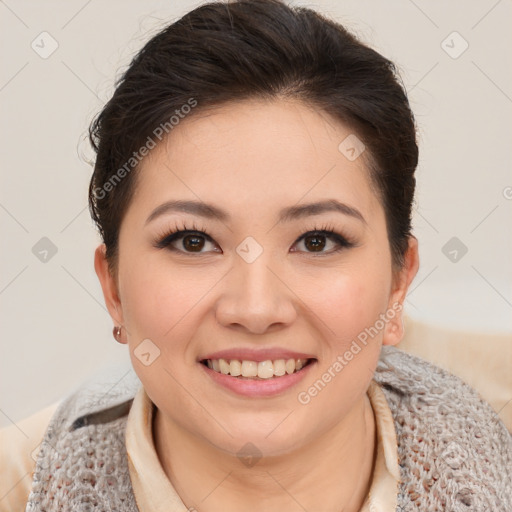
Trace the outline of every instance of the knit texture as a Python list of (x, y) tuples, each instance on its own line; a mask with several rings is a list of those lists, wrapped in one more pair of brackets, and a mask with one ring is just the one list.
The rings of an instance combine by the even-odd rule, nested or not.
[(499, 417), (489, 404), (483, 400), (477, 392), (457, 377), (433, 364), (392, 347), (384, 347), (374, 377), (383, 390), (393, 415), (397, 435), (399, 464), (401, 475), (397, 511), (460, 512), (512, 512), (512, 437)]
[[(391, 409), (397, 434), (399, 463), (401, 475), (396, 512), (422, 511), (435, 512), (512, 512), (512, 437), (490, 405), (474, 390), (457, 377), (424, 360), (393, 347), (383, 346), (374, 378), (382, 388)], [(55, 412), (46, 431), (37, 459), (26, 512), (96, 511), (101, 512), (138, 512), (130, 479), (124, 437), (127, 417), (134, 395), (141, 384), (133, 370), (125, 367), (106, 376), (97, 376), (72, 391)]]
[(91, 379), (77, 388), (60, 404), (50, 422), (40, 446), (33, 477), (32, 487), (27, 503), (26, 512), (138, 512), (129, 475), (127, 456), (124, 437), (127, 417), (134, 395), (141, 384), (132, 368), (118, 368), (105, 375)]

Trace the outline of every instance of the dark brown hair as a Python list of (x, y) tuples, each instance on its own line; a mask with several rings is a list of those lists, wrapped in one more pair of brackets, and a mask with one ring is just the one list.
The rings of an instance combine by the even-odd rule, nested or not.
[(415, 123), (405, 91), (393, 63), (358, 40), (341, 25), (308, 8), (289, 6), (278, 0), (240, 0), (208, 3), (193, 10), (152, 37), (134, 58), (126, 71), (118, 81), (113, 96), (90, 125), (89, 138), (97, 155), (89, 190), (89, 209), (106, 246), (106, 256), (113, 276), (117, 273), (118, 239), (121, 223), (136, 186), (136, 173), (144, 146), (151, 147), (163, 132), (169, 133), (178, 117), (194, 108), (190, 115), (203, 109), (249, 98), (275, 99), (292, 98), (324, 111), (350, 127), (368, 148), (364, 153), (373, 187), (384, 209), (394, 270), (402, 269), (411, 231), (411, 213), (415, 187), (414, 173), (418, 162)]

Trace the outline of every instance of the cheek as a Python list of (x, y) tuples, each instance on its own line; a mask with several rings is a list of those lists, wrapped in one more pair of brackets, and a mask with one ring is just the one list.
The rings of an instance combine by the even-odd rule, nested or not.
[(206, 290), (206, 283), (193, 278), (191, 273), (177, 271), (164, 257), (157, 261), (150, 258), (140, 258), (144, 263), (124, 267), (126, 271), (122, 278), (124, 283), (122, 299), (123, 303), (123, 311), (128, 329), (140, 336), (158, 339), (162, 341), (169, 338), (178, 339), (176, 332), (183, 331), (183, 326), (187, 324), (187, 316), (193, 316), (194, 309), (199, 303)]
[[(195, 343), (197, 329), (201, 326), (209, 312), (208, 292), (215, 284), (211, 276), (206, 276), (193, 269), (178, 271), (171, 266), (168, 261), (150, 263), (146, 263), (135, 268), (126, 277), (123, 300), (123, 311), (129, 333), (129, 349), (133, 367), (143, 382), (151, 389), (160, 387), (163, 381), (168, 388), (177, 385), (168, 374), (176, 376), (180, 382), (185, 382), (189, 377), (189, 371), (196, 363), (197, 347)], [(153, 362), (147, 366), (137, 357), (146, 351), (146, 346), (157, 355)]]
[[(202, 314), (200, 299), (207, 291), (198, 288), (184, 273), (171, 271), (169, 265), (156, 264), (150, 265), (146, 261), (144, 265), (125, 266), (123, 297), (123, 312), (129, 333), (129, 351), (132, 365), (151, 399), (164, 410), (181, 410), (185, 407), (199, 415), (201, 411), (196, 411), (197, 406), (187, 393), (182, 393), (179, 383), (186, 382), (188, 374), (188, 365), (193, 363), (190, 340), (198, 324), (197, 315)], [(176, 391), (169, 394), (169, 390)]]
[(174, 308), (180, 303), (172, 300), (168, 280), (161, 275), (157, 275), (146, 268), (133, 273), (125, 282), (123, 301), (123, 311), (127, 327), (133, 335), (152, 338), (160, 338), (163, 332), (173, 326), (175, 314)]
[(325, 342), (317, 370), (309, 381), (304, 383), (297, 398), (300, 404), (305, 405), (310, 417), (324, 417), (326, 424), (334, 424), (348, 411), (365, 392), (373, 375), (379, 357), (383, 330), (372, 330), (387, 305), (387, 284), (385, 275), (377, 279), (369, 272), (344, 275), (330, 282), (326, 288), (328, 292), (323, 297), (322, 319), (329, 328), (323, 330)]
[(337, 278), (329, 279), (325, 286), (319, 287), (318, 307), (322, 318), (331, 329), (331, 338), (342, 344), (358, 335), (361, 330), (374, 324), (380, 313), (384, 312), (387, 305), (389, 293), (389, 277), (384, 270), (379, 271), (368, 265), (361, 265), (361, 268), (355, 268), (339, 273)]

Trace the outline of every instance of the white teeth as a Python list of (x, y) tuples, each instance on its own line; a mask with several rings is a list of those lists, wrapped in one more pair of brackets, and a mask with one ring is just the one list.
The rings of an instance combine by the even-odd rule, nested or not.
[(263, 361), (258, 363), (258, 377), (264, 379), (270, 378), (274, 376), (273, 364), (271, 360), (266, 360), (268, 361)]
[(267, 360), (259, 362), (244, 360), (229, 360), (221, 358), (222, 359), (207, 360), (206, 363), (209, 368), (219, 373), (236, 377), (240, 376), (252, 378), (267, 379), (274, 377), (279, 377), (288, 374), (292, 374), (304, 367), (307, 361), (306, 359), (289, 359)]
[(286, 373), (285, 364), (285, 360), (283, 359), (278, 359), (280, 360), (275, 360), (273, 364), (274, 370), (274, 375), (277, 376), (282, 376)]
[(258, 363), (253, 361), (248, 361), (244, 360), (241, 364), (241, 373), (243, 377), (256, 377), (258, 372)]
[(293, 359), (287, 359), (285, 365), (285, 369), (288, 374), (292, 374), (295, 371), (296, 367), (295, 360)]
[(220, 372), (223, 374), (228, 374), (230, 371), (230, 365), (226, 360), (221, 358), (219, 361)]
[(240, 376), (242, 372), (241, 366), (242, 366), (241, 362), (237, 360), (231, 360), (230, 363), (230, 372), (229, 370), (230, 375), (235, 376)]

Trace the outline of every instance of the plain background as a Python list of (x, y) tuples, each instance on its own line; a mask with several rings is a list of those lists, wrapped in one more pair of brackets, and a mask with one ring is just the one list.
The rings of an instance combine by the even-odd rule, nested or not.
[[(0, 426), (6, 426), (62, 398), (72, 388), (101, 369), (120, 362), (130, 362), (126, 345), (119, 345), (112, 337), (112, 325), (93, 266), (94, 249), (101, 242), (88, 213), (87, 192), (93, 154), (85, 139), (88, 124), (112, 94), (115, 79), (149, 37), (202, 2), (73, 0), (68, 2), (7, 0), (0, 2), (0, 87), (1, 125), (0, 218), (2, 237), (0, 257), (0, 319), (1, 323), (0, 388)], [(508, 0), (413, 1), (409, 0), (291, 1), (291, 5), (310, 6), (346, 25), (360, 38), (398, 64), (419, 126), (420, 162), (417, 172), (417, 192), (413, 226), (420, 243), (420, 271), (412, 284), (405, 305), (409, 316), (440, 326), (497, 333), (512, 332), (512, 192), (511, 154), (512, 68), (510, 60), (512, 3)], [(51, 40), (39, 34), (47, 31), (59, 47), (45, 59), (32, 48), (44, 37), (47, 50)], [(44, 263), (37, 256), (37, 248), (45, 236), (57, 249)]]

